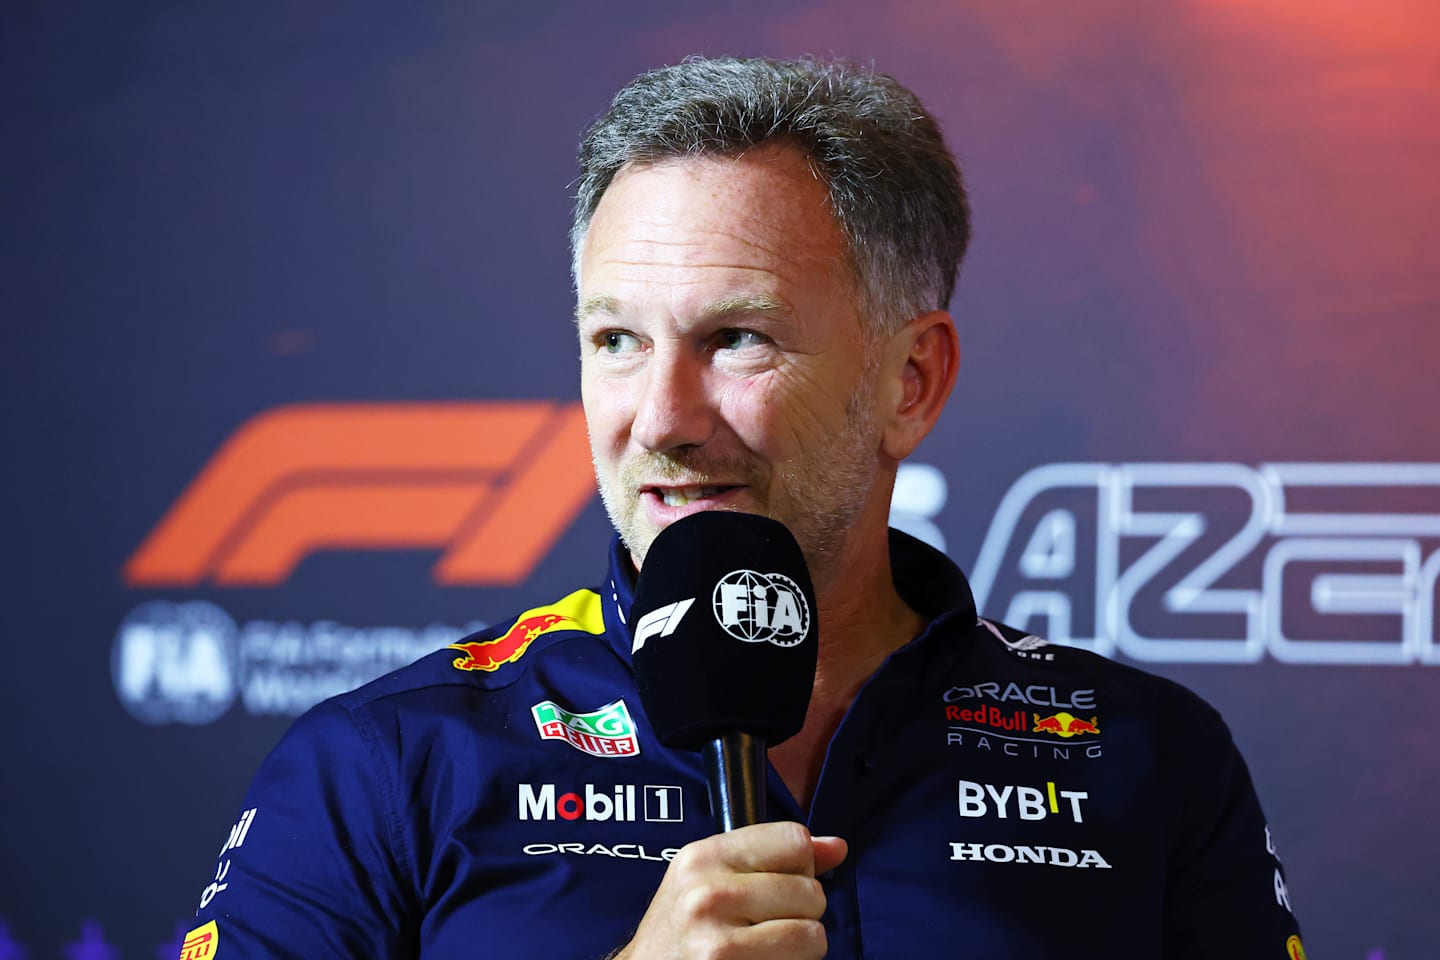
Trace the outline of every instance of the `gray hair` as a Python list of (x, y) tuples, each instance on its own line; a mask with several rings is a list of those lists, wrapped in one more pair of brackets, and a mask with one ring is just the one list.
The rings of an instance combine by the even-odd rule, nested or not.
[(828, 188), (830, 207), (848, 243), (850, 264), (870, 323), (892, 332), (920, 313), (947, 308), (969, 237), (969, 209), (961, 176), (936, 123), (914, 94), (888, 75), (849, 63), (800, 60), (688, 58), (680, 63), (643, 74), (618, 91), (608, 111), (584, 134), (579, 155), (581, 169), (570, 239), (577, 287), (580, 253), (591, 219), (604, 193), (622, 166), (704, 155), (737, 155), (763, 142), (774, 141), (798, 145)]

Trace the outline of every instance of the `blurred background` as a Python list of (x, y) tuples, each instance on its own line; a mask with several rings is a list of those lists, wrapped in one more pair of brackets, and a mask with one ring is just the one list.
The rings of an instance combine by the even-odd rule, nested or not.
[(953, 306), (966, 355), (945, 417), (900, 479), (894, 522), (942, 546), (971, 576), (983, 612), (1179, 679), (1219, 706), (1252, 766), (1312, 956), (1361, 960), (1435, 957), (1440, 854), (1436, 604), (1440, 535), (1440, 10), (1429, 0), (1183, 0), (799, 2), (553, 3), (11, 4), (0, 14), (4, 110), (3, 355), (7, 636), (0, 655), (0, 959), (172, 959), (256, 766), (293, 717), (317, 701), (603, 574), (608, 525), (592, 488), (580, 421), (566, 233), (578, 135), (629, 77), (690, 54), (837, 55), (875, 64), (915, 89), (941, 122), (972, 189), (976, 235)]

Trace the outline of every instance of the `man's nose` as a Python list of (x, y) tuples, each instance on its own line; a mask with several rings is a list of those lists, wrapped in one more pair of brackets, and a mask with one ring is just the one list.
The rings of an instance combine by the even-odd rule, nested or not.
[(714, 428), (714, 412), (706, 387), (704, 366), (700, 358), (679, 347), (654, 352), (647, 365), (631, 431), (633, 439), (648, 450), (659, 452), (703, 444), (710, 438)]

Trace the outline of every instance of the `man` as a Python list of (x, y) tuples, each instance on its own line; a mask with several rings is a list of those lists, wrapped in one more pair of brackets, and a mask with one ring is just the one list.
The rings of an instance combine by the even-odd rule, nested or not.
[[(1282, 957), (1302, 952), (1274, 851), (1246, 770), (1218, 716), (1176, 684), (979, 619), (962, 575), (940, 554), (886, 527), (896, 468), (934, 426), (956, 377), (960, 350), (947, 306), (969, 233), (959, 173), (922, 104), (887, 76), (837, 64), (691, 60), (632, 81), (585, 139), (573, 237), (583, 398), (601, 496), (619, 534), (604, 589), (578, 591), (320, 707), (300, 720), (265, 764), (219, 859), (188, 944), (227, 956), (340, 957), (885, 957)], [(803, 731), (769, 752), (772, 822), (713, 837), (699, 756), (666, 749), (653, 738), (631, 676), (628, 620), (636, 575), (656, 534), (680, 517), (711, 508), (759, 513), (782, 520), (799, 540), (815, 582), (822, 648)]]

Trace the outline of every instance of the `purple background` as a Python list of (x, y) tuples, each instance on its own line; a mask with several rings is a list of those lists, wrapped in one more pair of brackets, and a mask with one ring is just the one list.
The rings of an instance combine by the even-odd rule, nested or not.
[[(896, 74), (937, 113), (973, 191), (976, 237), (953, 306), (965, 354), (959, 386), (936, 432), (914, 458), (941, 471), (949, 492), (931, 521), (960, 565), (973, 568), (1002, 497), (1026, 471), (1051, 463), (1435, 463), (1440, 460), (1440, 178), (1440, 17), (1426, 0), (1359, 6), (1341, 0), (1039, 3), (557, 3), (31, 5), (7, 8), (0, 26), (5, 114), (3, 283), (8, 642), (0, 646), (0, 958), (172, 957), (253, 770), (290, 720), (233, 707), (209, 724), (143, 723), (118, 695), (111, 659), (125, 620), (146, 601), (210, 601), (235, 620), (421, 627), (497, 620), (599, 577), (608, 524), (594, 499), (522, 585), (443, 587), (432, 578), (436, 550), (353, 550), (313, 553), (278, 587), (129, 587), (120, 569), (222, 443), (250, 418), (283, 404), (577, 398), (566, 232), (576, 139), (628, 77), (688, 54), (847, 55)], [(1283, 663), (1268, 651), (1256, 663), (1144, 663), (1193, 687), (1223, 710), (1253, 767), (1313, 957), (1433, 957), (1437, 936), (1435, 665)], [(1285, 616), (1314, 634), (1394, 645), (1397, 617), (1315, 618), (1303, 589), (1285, 588)], [(1349, 484), (1335, 509), (1440, 517), (1436, 487), (1382, 491)], [(1082, 496), (1077, 597), (1096, 578)], [(1219, 586), (1257, 585), (1270, 537)], [(1246, 506), (1212, 493), (1211, 516), (1243, 517)], [(1429, 558), (1440, 536), (1404, 533)], [(1143, 537), (1120, 549), (1122, 567), (1144, 552)]]

